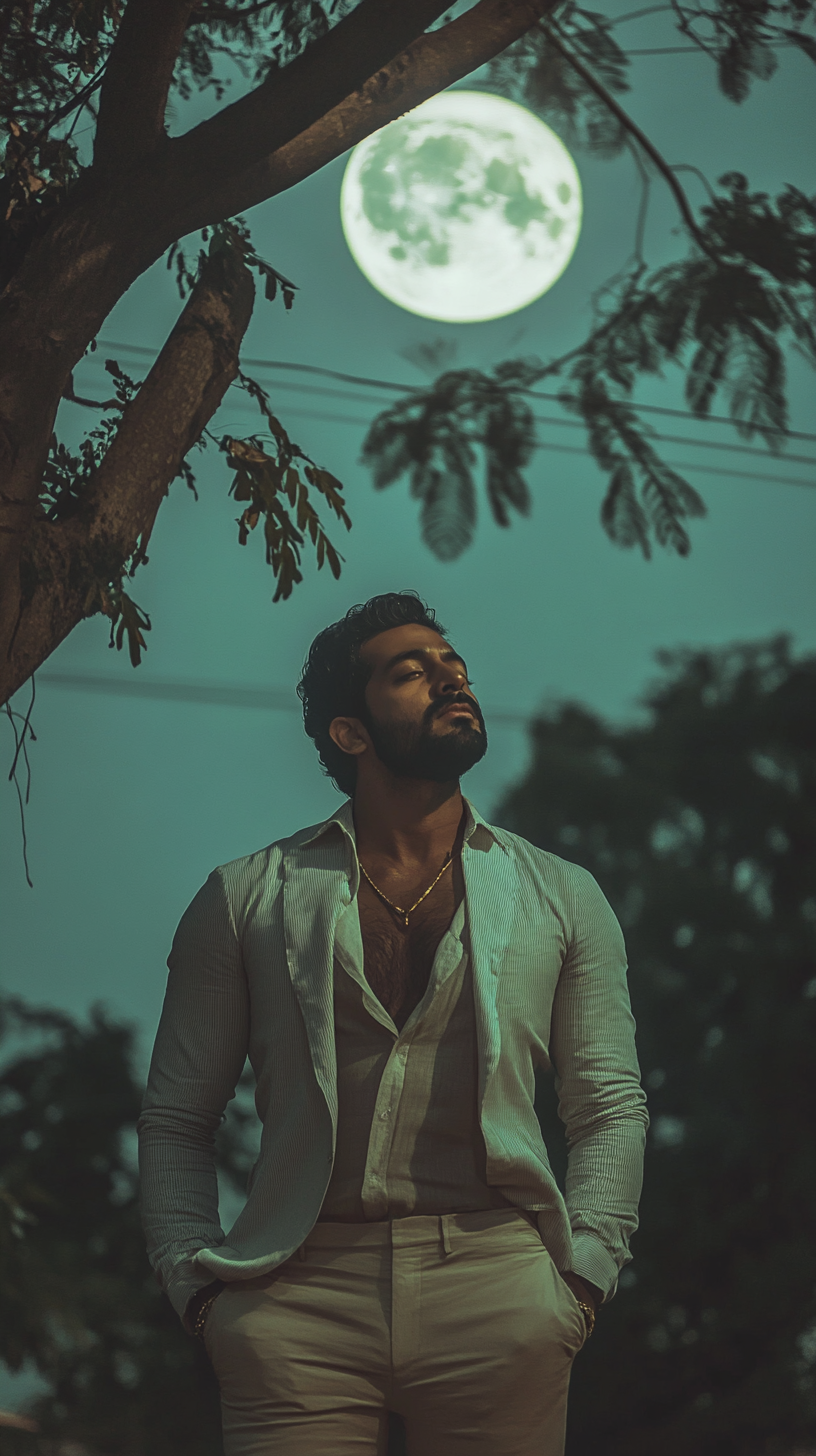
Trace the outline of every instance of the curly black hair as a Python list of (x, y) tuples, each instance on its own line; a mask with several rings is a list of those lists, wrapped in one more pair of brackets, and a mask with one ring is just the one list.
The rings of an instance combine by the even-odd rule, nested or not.
[(329, 727), (335, 717), (347, 715), (367, 720), (365, 689), (372, 670), (360, 659), (360, 649), (367, 641), (383, 632), (400, 626), (416, 624), (428, 627), (447, 636), (434, 611), (413, 590), (381, 594), (351, 608), (342, 619), (321, 631), (311, 645), (297, 690), (302, 703), (305, 731), (316, 745), (322, 768), (342, 793), (353, 795), (356, 784), (356, 759), (339, 748), (330, 736)]

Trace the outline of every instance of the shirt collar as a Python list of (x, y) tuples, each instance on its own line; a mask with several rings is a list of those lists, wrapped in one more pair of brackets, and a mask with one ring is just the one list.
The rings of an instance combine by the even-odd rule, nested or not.
[[(488, 823), (469, 800), (463, 796), (466, 817), (464, 837), (464, 843), (475, 848), (490, 848), (491, 842), (496, 844), (506, 853), (510, 852), (507, 840), (503, 832)], [(354, 876), (357, 877), (357, 864), (356, 841), (353, 816), (353, 801), (349, 798), (305, 840), (300, 841), (298, 849), (315, 842), (335, 827), (339, 828), (352, 851)]]

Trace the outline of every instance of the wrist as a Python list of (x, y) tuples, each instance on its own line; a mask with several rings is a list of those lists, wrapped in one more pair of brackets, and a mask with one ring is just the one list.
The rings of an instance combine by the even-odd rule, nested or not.
[(587, 1297), (588, 1302), (592, 1304), (593, 1309), (596, 1310), (603, 1302), (603, 1291), (597, 1286), (580, 1276), (579, 1278)]
[(572, 1271), (567, 1271), (562, 1276), (577, 1298), (581, 1301), (589, 1304), (594, 1312), (603, 1301), (603, 1291), (598, 1287), (585, 1278)]
[(196, 1291), (188, 1301), (185, 1311), (185, 1323), (189, 1329), (195, 1331), (197, 1322), (202, 1311), (221, 1291), (224, 1287), (223, 1281), (216, 1279)]

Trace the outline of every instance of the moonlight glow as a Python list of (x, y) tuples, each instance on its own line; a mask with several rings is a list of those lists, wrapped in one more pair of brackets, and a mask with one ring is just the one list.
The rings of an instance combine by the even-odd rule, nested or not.
[(341, 195), (342, 224), (351, 253), (365, 276), (386, 297), (412, 313), (449, 322), (476, 322), (500, 317), (522, 309), (549, 289), (567, 267), (579, 236), (582, 209), (580, 181), (572, 158), (556, 135), (527, 109), (489, 93), (455, 90), (438, 95), (366, 139), (353, 150), (345, 172)]

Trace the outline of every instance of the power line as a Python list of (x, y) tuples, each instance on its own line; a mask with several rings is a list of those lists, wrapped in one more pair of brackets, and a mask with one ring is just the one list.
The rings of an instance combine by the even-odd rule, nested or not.
[(669, 4), (662, 5), (653, 5), (630, 12), (612, 19), (610, 23), (612, 27), (641, 18), (645, 16), (657, 13), (673, 11), (673, 6)]
[[(301, 705), (293, 690), (271, 687), (211, 682), (189, 682), (143, 677), (110, 677), (101, 675), (40, 672), (37, 676), (37, 683), (70, 690), (108, 695), (267, 711), (302, 713)], [(518, 726), (527, 725), (535, 715), (484, 708), (485, 717), (491, 723)]]
[[(247, 358), (242, 362), (252, 367), (311, 374), (394, 393), (421, 393), (426, 387), (374, 379), (298, 362)], [(690, 411), (631, 402), (626, 403), (638, 413), (649, 413), (678, 418), (690, 419), (700, 424), (723, 424), (734, 428), (734, 421), (729, 417), (714, 415), (699, 416)], [(158, 351), (153, 348), (112, 341), (99, 340), (104, 348), (128, 351), (155, 359)], [(786, 438), (807, 440), (816, 442), (816, 433), (811, 433), (775, 428), (767, 432)], [(573, 396), (530, 390), (525, 392), (530, 397), (552, 402), (575, 401)]]
[[(249, 366), (286, 369), (391, 391), (420, 392), (421, 386), (408, 386), (351, 375), (317, 366), (247, 358), (244, 362)], [(698, 462), (666, 461), (670, 468), (762, 483), (790, 485), (801, 488), (814, 488), (816, 482), (785, 476), (727, 469)], [(692, 447), (742, 453), (766, 459), (777, 458), (755, 447), (666, 435), (655, 434), (651, 438), (658, 442), (675, 443)], [(289, 417), (368, 428), (372, 421), (351, 415), (298, 409), (287, 410)], [(280, 381), (280, 387), (295, 390), (301, 393), (347, 399), (356, 403), (367, 403), (359, 394), (317, 386), (298, 385), (288, 381)], [(535, 447), (549, 452), (576, 454), (592, 458), (592, 452), (584, 448), (539, 441)], [(155, 357), (155, 351), (145, 347), (103, 340), (104, 347)], [(534, 416), (537, 423), (562, 427), (585, 428), (580, 421)], [(642, 410), (684, 418), (698, 418), (688, 412), (659, 407), (639, 406)], [(781, 456), (782, 461), (816, 466), (816, 461), (809, 456)], [(558, 395), (529, 391), (529, 397), (564, 402)], [(790, 437), (816, 440), (816, 435), (788, 431)], [(706, 417), (705, 422), (733, 423), (722, 417)]]
[(292, 712), (301, 710), (294, 693), (280, 689), (208, 682), (184, 682), (136, 677), (111, 677), (96, 675), (47, 672), (37, 674), (37, 682), (62, 688), (130, 697), (149, 697), (154, 699), (277, 711)]
[[(711, 55), (701, 46), (694, 45), (690, 46), (675, 46), (639, 49), (627, 49), (622, 53), (627, 57), (664, 55), (677, 54), (696, 54), (711, 59)], [(766, 43), (767, 48), (775, 50), (794, 47), (796, 43), (791, 41), (779, 40)]]
[[(675, 461), (665, 461), (670, 468), (768, 484), (784, 484), (808, 489), (816, 487), (816, 480), (812, 481), (780, 476), (710, 466), (704, 463)], [(370, 420), (345, 414), (332, 414), (327, 412), (304, 410), (296, 408), (287, 409), (287, 418), (307, 419), (325, 423), (344, 424), (367, 428), (370, 424)], [(592, 458), (590, 451), (580, 447), (537, 441), (536, 448), (547, 452), (564, 453)]]
[[(689, 437), (654, 433), (649, 438), (656, 441), (751, 455), (765, 459), (769, 458), (769, 451), (756, 447), (722, 442), (699, 440)], [(281, 380), (278, 387), (305, 394), (349, 400), (358, 403), (376, 402), (366, 400), (357, 393), (325, 387), (305, 385)], [(566, 418), (534, 416), (537, 423), (559, 427), (585, 430), (586, 426), (582, 421)], [(790, 463), (799, 463), (816, 466), (816, 458), (799, 455), (785, 454), (781, 459)]]
[[(816, 483), (791, 477), (727, 469), (696, 462), (666, 461), (671, 468), (763, 483), (790, 485), (802, 488), (812, 488)], [(816, 459), (801, 455), (769, 456), (768, 452), (752, 447), (655, 433), (650, 438), (658, 442), (675, 443), (696, 448), (741, 453), (764, 459), (780, 458), (785, 463), (799, 463), (816, 466)], [(301, 410), (296, 407), (287, 411), (287, 417), (312, 420), (324, 423), (352, 425), (368, 429), (371, 420), (345, 414), (333, 414), (326, 411)], [(359, 394), (325, 387), (300, 385), (281, 380), (281, 387), (302, 393), (366, 403)], [(551, 452), (575, 454), (593, 458), (590, 450), (538, 440), (535, 448)], [(580, 421), (550, 417), (535, 416), (536, 423), (568, 428), (586, 428)], [(333, 374), (314, 366), (297, 366), (311, 372)], [(125, 348), (129, 346), (110, 343), (109, 348)], [(676, 415), (683, 415), (681, 411), (664, 411)], [(257, 365), (260, 361), (248, 360), (248, 364)], [(534, 395), (540, 397), (559, 398), (555, 396)]]

